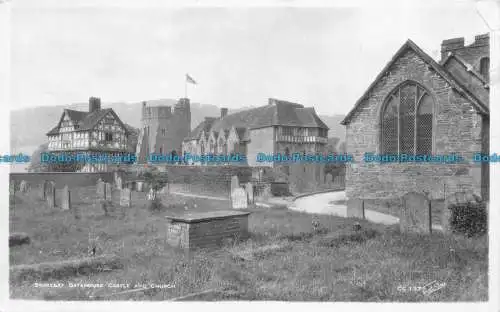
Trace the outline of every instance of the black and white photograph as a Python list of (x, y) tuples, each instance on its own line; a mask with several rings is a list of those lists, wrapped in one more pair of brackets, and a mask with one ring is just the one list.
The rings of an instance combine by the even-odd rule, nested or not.
[(12, 0), (0, 4), (9, 7), (8, 113), (9, 148), (1, 151), (1, 166), (8, 168), (9, 205), (5, 213), (8, 236), (8, 295), (10, 301), (69, 302), (210, 302), (451, 303), (483, 303), (492, 310), (498, 299), (498, 238), (491, 240), (495, 225), (490, 214), (495, 163), (500, 161), (500, 149), (491, 142), (497, 127), (490, 114), (490, 95), (498, 85), (498, 2), (470, 1), (418, 2), (414, 1), (350, 4), (340, 1), (322, 5), (270, 2), (266, 5), (202, 4), (198, 2)]

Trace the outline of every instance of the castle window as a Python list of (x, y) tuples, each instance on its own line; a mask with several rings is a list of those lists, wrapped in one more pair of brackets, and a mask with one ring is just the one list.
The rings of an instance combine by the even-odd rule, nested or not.
[(415, 83), (407, 83), (402, 85), (392, 92), (387, 99), (383, 112), (381, 124), (381, 147), (382, 153), (389, 154), (430, 154), (432, 151), (432, 135), (433, 113), (434, 102), (431, 96), (421, 87)]
[(166, 129), (164, 128), (161, 129), (162, 136), (166, 136)]
[(480, 60), (480, 74), (488, 80), (489, 80), (489, 71), (490, 61), (489, 57), (485, 57)]
[(293, 134), (293, 128), (291, 127), (282, 127), (281, 130), (281, 135), (286, 136), (292, 136)]

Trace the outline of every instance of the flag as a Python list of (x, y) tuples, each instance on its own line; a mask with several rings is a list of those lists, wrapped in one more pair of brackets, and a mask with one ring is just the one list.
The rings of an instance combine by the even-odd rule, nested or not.
[(192, 84), (197, 84), (195, 80), (187, 74), (186, 75), (186, 81)]

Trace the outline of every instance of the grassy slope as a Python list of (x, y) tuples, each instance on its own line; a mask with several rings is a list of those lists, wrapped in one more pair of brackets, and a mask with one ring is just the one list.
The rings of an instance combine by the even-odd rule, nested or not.
[[(32, 238), (32, 244), (11, 248), (10, 256), (11, 264), (32, 263), (61, 260), (86, 256), (90, 234), (97, 239), (98, 253), (115, 254), (122, 257), (125, 269), (88, 276), (67, 277), (64, 282), (138, 283), (173, 284), (175, 289), (154, 290), (110, 297), (117, 300), (163, 300), (213, 288), (222, 288), (220, 292), (198, 296), (196, 300), (317, 300), (344, 301), (418, 301), (422, 300), (467, 301), (487, 300), (487, 238), (467, 240), (459, 237), (401, 235), (396, 228), (360, 221), (363, 230), (355, 233), (351, 227), (356, 220), (321, 215), (321, 233), (313, 233), (311, 222), (314, 216), (285, 210), (253, 210), (249, 222), (251, 237), (247, 242), (227, 245), (219, 250), (186, 253), (165, 246), (165, 212), (152, 213), (144, 208), (144, 194), (134, 194), (134, 208), (116, 208), (108, 217), (91, 205), (96, 189), (74, 189), (75, 206), (82, 217), (76, 221), (70, 212), (49, 211), (38, 202), (35, 193), (16, 199), (15, 212), (11, 206), (10, 232), (27, 232)], [(125, 289), (100, 288), (35, 288), (33, 284), (11, 281), (11, 297), (16, 298), (67, 300), (88, 299), (88, 295), (109, 295)], [(398, 285), (410, 283), (414, 286), (420, 286), (435, 279), (447, 283), (446, 287), (429, 296), (414, 292), (403, 293), (397, 290)], [(229, 209), (229, 202), (205, 200), (187, 200), (190, 207), (197, 210)], [(165, 201), (172, 204), (171, 213), (182, 213), (186, 198), (169, 196)], [(433, 279), (414, 276), (412, 282), (408, 280), (410, 271), (425, 271), (432, 273)], [(455, 249), (456, 258), (451, 259), (448, 251), (451, 247)]]

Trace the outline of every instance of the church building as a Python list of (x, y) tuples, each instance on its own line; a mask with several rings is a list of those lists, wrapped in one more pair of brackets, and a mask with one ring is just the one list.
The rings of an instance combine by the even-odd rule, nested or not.
[[(489, 164), (474, 161), (474, 154), (489, 154), (489, 34), (476, 36), (474, 42), (466, 45), (462, 37), (442, 41), (440, 62), (436, 61), (410, 40), (400, 48), (371, 84), (342, 122), (346, 127), (346, 148), (348, 153), (353, 155), (354, 162), (349, 164), (346, 173), (346, 194), (349, 199), (380, 199), (399, 198), (411, 191), (424, 193), (431, 199), (442, 199), (453, 192), (472, 191), (488, 200), (489, 176)], [(458, 155), (464, 159), (455, 163), (433, 162), (404, 162), (400, 160), (389, 162), (366, 162), (365, 153), (380, 155), (432, 155), (436, 157)]]

